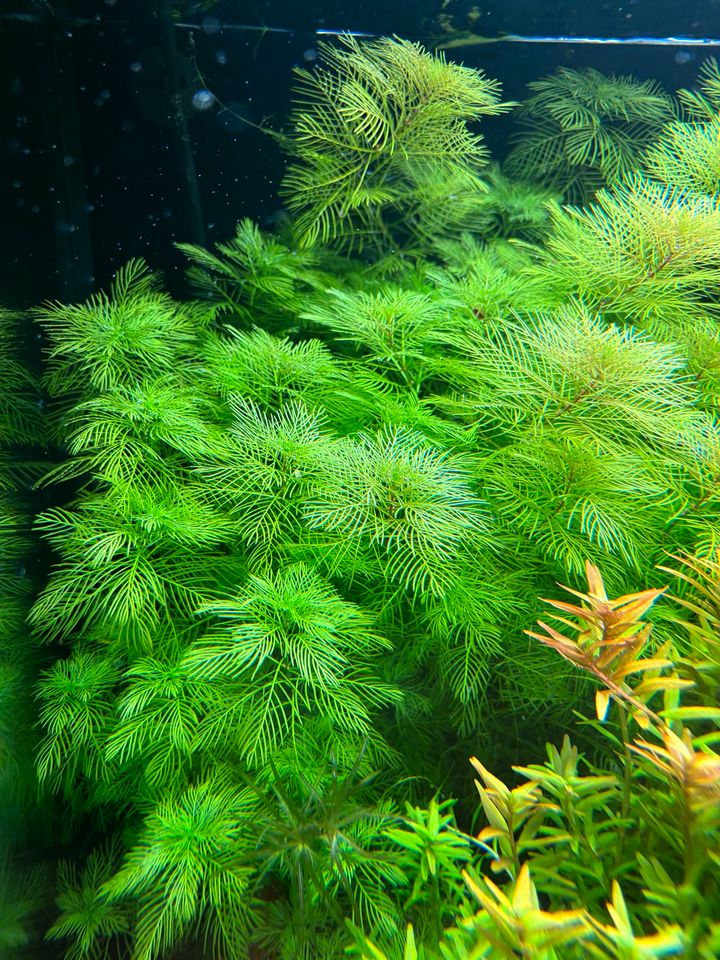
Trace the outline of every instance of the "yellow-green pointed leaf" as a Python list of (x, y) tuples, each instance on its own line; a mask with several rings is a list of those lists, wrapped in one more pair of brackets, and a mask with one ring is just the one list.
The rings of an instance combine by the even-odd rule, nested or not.
[(601, 689), (596, 691), (595, 696), (596, 713), (599, 720), (602, 721), (606, 720), (611, 698), (611, 692)]
[(403, 960), (417, 960), (418, 955), (417, 952), (413, 928), (411, 924), (408, 924), (406, 935), (406, 942), (403, 956)]
[(536, 889), (530, 876), (528, 865), (524, 864), (521, 869), (516, 880), (512, 896), (512, 904), (514, 909), (517, 914), (521, 915), (527, 912), (539, 909), (539, 902)]
[(662, 711), (660, 715), (669, 720), (683, 720), (681, 721), (705, 720), (720, 721), (720, 708), (707, 706), (685, 706)]

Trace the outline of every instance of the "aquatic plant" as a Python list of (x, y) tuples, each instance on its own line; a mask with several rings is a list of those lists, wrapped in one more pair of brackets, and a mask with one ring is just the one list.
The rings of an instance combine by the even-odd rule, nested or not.
[(484, 188), (478, 175), (487, 158), (480, 136), (469, 129), (468, 124), (483, 116), (496, 115), (509, 108), (499, 101), (499, 84), (476, 70), (462, 67), (407, 41), (385, 38), (360, 44), (354, 37), (342, 36), (339, 45), (319, 44), (319, 69), (297, 69), (296, 102), (286, 143), (291, 158), (281, 191), (295, 217), (295, 231), (301, 246), (333, 242), (354, 249), (388, 249), (399, 239), (427, 239), (472, 226), (477, 198)]
[(673, 102), (656, 81), (641, 81), (629, 76), (605, 75), (593, 69), (577, 71), (562, 66), (554, 74), (528, 84), (533, 94), (523, 102), (515, 115), (523, 130), (517, 137), (517, 144), (506, 160), (505, 169), (512, 177), (533, 182), (562, 193), (570, 202), (583, 202), (591, 199), (597, 189), (621, 180), (638, 169), (642, 152), (658, 135), (663, 125), (673, 118)]
[(214, 252), (189, 244), (178, 244), (179, 249), (186, 253), (194, 264), (187, 273), (196, 290), (202, 295), (207, 296), (232, 313), (236, 323), (242, 320), (248, 324), (270, 330), (281, 328), (294, 320), (305, 296), (331, 281), (319, 268), (319, 257), (310, 250), (290, 249), (276, 239), (264, 233), (251, 221), (246, 219), (238, 223), (235, 235), (231, 240), (217, 245)]
[[(480, 198), (480, 209), (476, 233), (487, 241), (513, 238), (525, 241), (537, 242), (543, 239), (550, 225), (551, 213), (559, 198), (552, 190), (539, 186), (511, 180), (504, 176), (499, 166), (492, 166), (483, 176), (488, 191)], [(443, 238), (439, 237), (435, 242), (442, 242)]]
[[(709, 410), (715, 410), (717, 393), (718, 354), (715, 318), (718, 280), (720, 279), (720, 208), (717, 196), (689, 193), (677, 187), (661, 185), (639, 175), (612, 191), (600, 191), (595, 203), (584, 209), (569, 208), (557, 214), (555, 224), (536, 267), (531, 271), (548, 294), (562, 299), (576, 295), (607, 320), (635, 323), (658, 341), (670, 344), (686, 359), (689, 371), (702, 393), (702, 405)], [(711, 447), (713, 427), (698, 448), (702, 460), (713, 476)], [(703, 461), (701, 451), (708, 451), (710, 461)]]
[[(75, 960), (129, 951), (134, 960), (159, 960), (197, 944), (211, 956), (338, 957), (512, 957), (651, 956), (680, 946), (707, 960), (716, 945), (714, 754), (718, 669), (716, 661), (720, 363), (715, 318), (720, 268), (717, 198), (635, 172), (599, 193), (587, 208), (569, 207), (490, 170), (481, 185), (482, 148), (465, 121), (500, 108), (493, 83), (400, 41), (347, 41), (327, 51), (324, 71), (303, 74), (287, 189), (297, 199), (295, 237), (270, 238), (248, 221), (213, 252), (184, 244), (198, 301), (176, 302), (139, 260), (121, 270), (109, 291), (80, 304), (47, 304), (33, 311), (47, 338), (44, 384), (53, 401), (45, 416), (59, 455), (40, 483), (54, 498), (42, 506), (35, 529), (51, 553), (47, 578), (27, 619), (47, 659), (36, 688), (41, 732), (36, 771), (44, 794), (61, 806), (70, 855), (57, 874), (58, 917), (48, 933)], [(681, 629), (646, 589), (666, 551), (695, 556), (682, 571), (690, 627)], [(467, 809), (446, 799), (463, 789), (466, 754), (481, 744), (480, 795), (489, 828), (473, 838)], [(588, 570), (590, 583), (578, 606), (558, 602), (563, 626), (533, 631), (537, 600)], [(567, 730), (594, 677), (598, 722), (571, 727), (589, 752), (585, 762), (569, 742), (538, 763), (547, 736)], [(442, 223), (417, 214), (428, 197), (445, 195), (460, 171), (469, 203), (443, 203)], [(441, 133), (448, 149), (438, 182), (427, 158)], [(515, 764), (529, 756), (514, 787), (488, 772)], [(703, 896), (671, 895), (688, 874)], [(340, 254), (360, 245), (375, 255), (361, 262)], [(646, 93), (658, 120), (665, 100)], [(657, 622), (656, 647), (641, 613)]]
[(720, 190), (720, 116), (711, 120), (691, 124), (679, 122), (670, 125), (653, 148), (649, 149), (645, 157), (645, 167), (651, 176), (671, 186), (688, 192), (716, 196)]
[(685, 89), (678, 91), (678, 99), (691, 120), (700, 121), (715, 119), (720, 109), (720, 65), (715, 58), (708, 58), (702, 65), (698, 75), (697, 88), (692, 90)]
[[(299, 893), (296, 876), (257, 861), (253, 831), (262, 795), (278, 813), (330, 789), (330, 750), (342, 780), (358, 757), (398, 779), (398, 751), (412, 728), (417, 750), (408, 760), (413, 775), (429, 775), (442, 738), (474, 735), (495, 716), (488, 709), (490, 690), (506, 705), (523, 696), (526, 710), (574, 704), (575, 692), (558, 669), (539, 659), (546, 685), (538, 690), (516, 634), (548, 576), (579, 572), (589, 551), (604, 558), (614, 582), (645, 574), (658, 555), (658, 532), (677, 547), (690, 542), (701, 521), (714, 530), (713, 497), (696, 504), (697, 441), (712, 431), (681, 355), (637, 332), (609, 324), (578, 301), (493, 325), (453, 291), (454, 278), (413, 290), (386, 283), (369, 292), (347, 286), (316, 293), (297, 320), (323, 332), (324, 343), (212, 327), (212, 306), (191, 310), (160, 295), (139, 265), (130, 267), (138, 278), (83, 306), (45, 308), (50, 341), (49, 386), (70, 385), (57, 428), (71, 456), (53, 475), (84, 478), (74, 503), (46, 510), (37, 522), (59, 560), (30, 617), (40, 637), (72, 644), (70, 653), (45, 672), (39, 692), (45, 737), (38, 757), (41, 780), (67, 798), (79, 790), (132, 840), (90, 898), (109, 912), (105, 933), (132, 929), (137, 957), (157, 957), (196, 928), (223, 949), (241, 950), (261, 931), (274, 943), (341, 942), (327, 911), (367, 929), (398, 929), (408, 872), (389, 850), (378, 825), (400, 815), (396, 806), (382, 806), (370, 781), (358, 797), (369, 832), (346, 842), (369, 859), (305, 876), (315, 893)], [(137, 317), (174, 329), (183, 323), (183, 338), (135, 338)], [(271, 877), (286, 891), (280, 915), (260, 903)], [(113, 346), (112, 376), (93, 372), (105, 335)], [(191, 860), (172, 845), (183, 823), (198, 840)], [(347, 875), (367, 878), (367, 892), (357, 899), (346, 888)], [(74, 331), (93, 314), (98, 326), (80, 345)], [(319, 779), (308, 796), (305, 770), (316, 769)], [(117, 335), (126, 315), (130, 334)]]
[(546, 762), (513, 767), (516, 785), (509, 785), (472, 757), (484, 825), (476, 838), (486, 855), (481, 870), (461, 846), (449, 861), (436, 860), (436, 870), (454, 877), (461, 868), (467, 888), (464, 904), (455, 908), (455, 919), (429, 943), (426, 929), (412, 925), (386, 949), (354, 929), (351, 955), (370, 960), (388, 960), (392, 957), (463, 958), (529, 957), (538, 958), (657, 958), (670, 955), (709, 960), (720, 946), (718, 859), (720, 855), (720, 757), (712, 747), (718, 742), (720, 671), (718, 634), (719, 564), (685, 557), (671, 573), (690, 585), (690, 594), (678, 602), (672, 615), (674, 640), (656, 649), (645, 615), (665, 590), (648, 590), (610, 600), (597, 567), (587, 564), (587, 593), (569, 589), (572, 601), (550, 600), (553, 625), (541, 621), (531, 636), (592, 676), (596, 686), (596, 720), (586, 722), (601, 731), (606, 745), (594, 762), (583, 756), (566, 734), (560, 748), (548, 743)]
[(0, 510), (0, 600), (3, 606), (0, 627), (0, 953), (9, 960), (21, 956), (24, 949), (39, 938), (38, 914), (45, 906), (48, 882), (35, 858), (41, 855), (42, 837), (36, 832), (37, 847), (31, 851), (28, 837), (37, 829), (36, 786), (32, 758), (36, 742), (33, 706), (28, 695), (38, 671), (38, 654), (24, 623), (32, 597), (34, 585), (34, 550), (30, 534), (31, 516), (28, 488), (37, 472), (32, 463), (33, 446), (43, 439), (38, 386), (35, 377), (21, 358), (21, 318), (7, 310), (0, 310)]
[(645, 167), (652, 176), (671, 186), (693, 193), (709, 194), (714, 197), (720, 190), (720, 80), (720, 68), (716, 60), (711, 58), (702, 65), (699, 73), (697, 89), (677, 91), (683, 118), (668, 125), (656, 144), (649, 149), (645, 157)]

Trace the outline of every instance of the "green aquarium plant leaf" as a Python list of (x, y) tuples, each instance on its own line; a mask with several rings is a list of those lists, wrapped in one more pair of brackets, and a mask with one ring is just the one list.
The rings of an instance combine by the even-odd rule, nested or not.
[(516, 115), (524, 129), (506, 163), (508, 173), (521, 180), (526, 179), (562, 193), (570, 201), (589, 201), (597, 189), (624, 178), (638, 169), (642, 150), (650, 144), (673, 115), (672, 101), (656, 81), (641, 81), (629, 76), (605, 75), (594, 69), (575, 70), (561, 66), (554, 74), (529, 84), (532, 95), (523, 102)]
[(677, 96), (690, 119), (700, 121), (715, 120), (720, 110), (720, 65), (716, 58), (712, 57), (705, 60), (699, 71), (697, 89), (691, 90), (679, 90)]
[[(51, 893), (25, 894), (22, 880), (43, 856), (62, 860), (51, 940), (73, 960), (162, 960), (195, 954), (218, 960), (339, 960), (350, 952), (367, 960), (616, 960), (677, 954), (705, 960), (718, 956), (718, 762), (720, 475), (720, 215), (714, 181), (716, 67), (708, 64), (681, 114), (655, 83), (564, 69), (539, 82), (522, 116), (536, 125), (505, 173), (491, 166), (475, 124), (505, 110), (495, 80), (401, 40), (343, 37), (321, 45), (318, 65), (301, 70), (285, 145), (291, 160), (282, 187), (293, 217), (276, 237), (247, 220), (211, 251), (184, 244), (197, 301), (177, 302), (139, 260), (121, 270), (110, 290), (78, 305), (48, 304), (34, 312), (48, 341), (42, 364), (50, 405), (38, 401), (36, 380), (16, 361), (14, 319), (0, 313), (0, 831), (27, 860), (0, 850), (0, 943), (25, 960)], [(551, 603), (555, 619), (533, 631), (539, 600), (585, 573), (589, 584)], [(676, 604), (660, 603), (653, 566), (677, 556)], [(33, 497), (44, 557), (37, 565), (28, 520)], [(467, 796), (472, 754), (481, 802)], [(561, 207), (561, 193), (588, 206)]]
[(508, 106), (499, 102), (499, 85), (481, 72), (452, 63), (405, 40), (384, 38), (362, 43), (350, 36), (342, 36), (338, 44), (321, 43), (319, 49), (322, 69), (297, 69), (296, 104), (287, 148), (292, 158), (281, 189), (296, 220), (295, 228), (301, 246), (333, 242), (356, 249), (388, 250), (396, 239), (426, 239), (439, 228), (445, 233), (472, 218), (473, 206), (484, 188), (478, 174), (487, 156), (479, 136), (469, 130), (468, 123), (507, 110)]
[(703, 122), (687, 123), (679, 121), (668, 125), (658, 140), (647, 152), (644, 159), (645, 168), (652, 177), (662, 182), (692, 194), (703, 194), (715, 197), (720, 191), (720, 115)]
[(715, 314), (714, 295), (720, 281), (720, 203), (716, 197), (688, 193), (677, 187), (665, 186), (638, 175), (611, 190), (601, 190), (594, 203), (583, 209), (570, 207), (558, 213), (536, 276), (562, 299), (573, 293), (608, 318), (617, 316), (622, 323), (637, 322), (659, 338), (671, 340), (694, 329), (701, 330), (705, 316)]
[(469, 462), (461, 455), (448, 454), (426, 443), (421, 435), (408, 430), (394, 429), (363, 436), (334, 478), (309, 501), (306, 510), (307, 521), (312, 527), (340, 535), (359, 550), (369, 550), (382, 561), (388, 579), (414, 591), (440, 594), (450, 585), (457, 574), (457, 560), (461, 551), (481, 542), (488, 527), (482, 502), (474, 492)]
[(149, 373), (175, 370), (181, 361), (188, 358), (199, 330), (211, 323), (215, 311), (198, 303), (179, 304), (159, 289), (159, 280), (142, 260), (132, 260), (117, 273), (110, 294), (99, 293), (84, 304), (72, 305), (49, 303), (35, 311), (35, 316), (47, 330), (51, 341), (45, 383), (50, 394), (71, 395), (75, 390), (89, 391), (91, 395), (119, 386), (129, 386)]
[(165, 797), (145, 818), (142, 831), (120, 867), (100, 888), (100, 895), (106, 903), (120, 908), (136, 904), (133, 955), (138, 960), (151, 960), (163, 956), (196, 924), (214, 947), (237, 953), (246, 949), (253, 906), (248, 890), (249, 868), (243, 865), (242, 856), (253, 843), (251, 823), (254, 802), (251, 792), (218, 779), (203, 781)]
[(275, 329), (292, 321), (306, 295), (324, 284), (325, 278), (320, 268), (318, 257), (313, 251), (291, 249), (263, 232), (249, 218), (238, 222), (235, 235), (231, 240), (218, 244), (213, 252), (192, 244), (177, 245), (191, 260), (192, 265), (188, 272), (189, 279), (199, 293), (218, 305), (218, 309), (238, 324), (263, 324), (266, 328)]
[(234, 724), (233, 734), (227, 728), (223, 736), (233, 736), (238, 746), (253, 764), (264, 759), (299, 736), (304, 716), (321, 713), (340, 729), (365, 734), (369, 731), (371, 711), (397, 699), (401, 694), (373, 676), (372, 656), (390, 645), (372, 630), (364, 615), (352, 604), (343, 600), (311, 570), (297, 565), (271, 578), (251, 577), (245, 590), (238, 596), (206, 605), (200, 609), (217, 617), (219, 625), (189, 650), (184, 664), (190, 678), (202, 682), (225, 681), (226, 710), (210, 716), (204, 736), (218, 735), (214, 723)]
[(61, 914), (47, 933), (47, 939), (71, 941), (65, 952), (66, 960), (94, 960), (109, 956), (111, 941), (127, 946), (131, 925), (131, 911), (126, 904), (111, 904), (101, 895), (101, 888), (119, 866), (117, 844), (108, 843), (90, 853), (81, 872), (69, 861), (60, 862), (58, 869), (58, 891), (56, 899)]

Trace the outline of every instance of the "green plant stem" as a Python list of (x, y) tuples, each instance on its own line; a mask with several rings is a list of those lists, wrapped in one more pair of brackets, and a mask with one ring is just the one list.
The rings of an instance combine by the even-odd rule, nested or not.
[(682, 824), (683, 837), (684, 883), (688, 887), (694, 885), (698, 877), (700, 871), (695, 861), (695, 840), (692, 827), (693, 815), (689, 800), (688, 790), (683, 788), (683, 801)]
[(433, 924), (434, 928), (433, 933), (433, 938), (439, 942), (441, 940), (443, 929), (441, 911), (441, 902), (439, 886), (439, 878), (437, 869), (433, 875), (432, 890)]
[(623, 748), (623, 779), (621, 799), (621, 818), (622, 822), (616, 860), (616, 866), (623, 862), (624, 848), (626, 833), (626, 823), (629, 816), (632, 784), (632, 756), (628, 746), (629, 736), (629, 726), (626, 711), (623, 705), (618, 704), (621, 733)]

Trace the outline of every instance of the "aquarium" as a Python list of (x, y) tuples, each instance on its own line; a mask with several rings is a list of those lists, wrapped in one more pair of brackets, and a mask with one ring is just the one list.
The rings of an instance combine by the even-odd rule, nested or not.
[(585, 960), (715, 959), (720, 953), (720, 3), (583, 4), (455, 0), (295, 4), (282, 0), (7, 0), (0, 11), (3, 242), (0, 287), (0, 960)]

